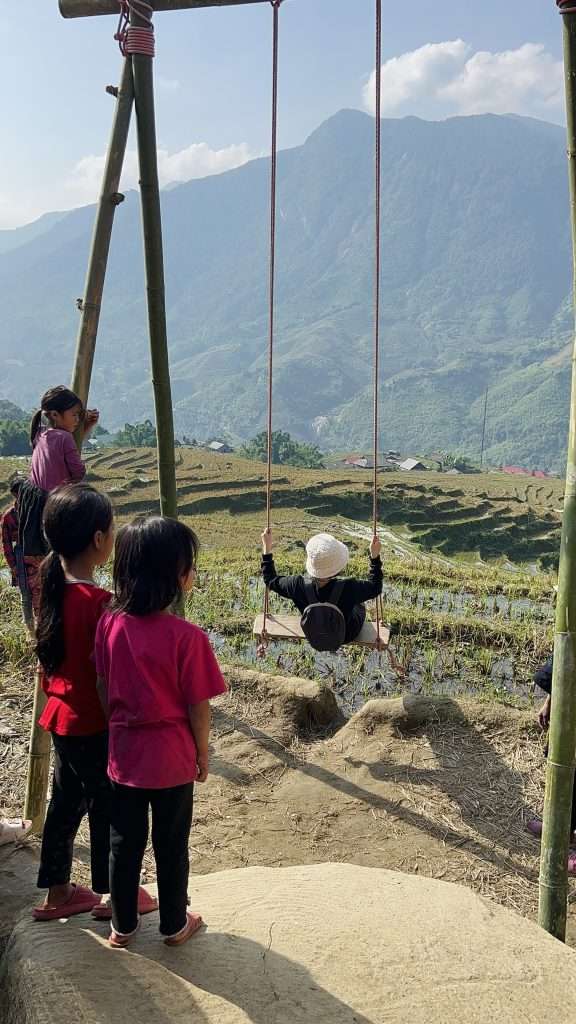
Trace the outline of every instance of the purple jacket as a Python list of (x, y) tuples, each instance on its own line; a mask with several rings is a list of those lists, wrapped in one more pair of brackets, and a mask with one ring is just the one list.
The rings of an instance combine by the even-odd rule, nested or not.
[(30, 480), (40, 489), (49, 492), (64, 484), (78, 482), (85, 476), (86, 468), (77, 449), (73, 435), (67, 431), (50, 427), (39, 435), (35, 443), (31, 463)]

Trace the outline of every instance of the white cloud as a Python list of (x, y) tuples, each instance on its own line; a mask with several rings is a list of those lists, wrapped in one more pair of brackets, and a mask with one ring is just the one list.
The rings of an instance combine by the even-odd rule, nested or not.
[[(453, 79), (460, 71), (471, 49), (461, 39), (453, 41), (434, 44), (427, 44), (418, 49), (390, 59), (382, 67), (382, 114), (389, 114), (413, 105)], [(376, 75), (374, 70), (364, 90), (365, 105), (375, 113)]]
[[(402, 116), (409, 114), (432, 118), (440, 118), (456, 114), (501, 113), (516, 113), (559, 121), (563, 116), (563, 78), (562, 63), (551, 55), (542, 44), (526, 43), (517, 49), (500, 52), (474, 51), (462, 39), (452, 41), (430, 44), (386, 61), (382, 67), (382, 112), (384, 116)], [(364, 104), (373, 114), (375, 109), (375, 72), (372, 73), (364, 89)]]
[[(95, 202), (99, 196), (105, 163), (105, 155), (88, 155), (79, 160), (62, 182), (48, 181), (30, 193), (22, 194), (15, 189), (13, 193), (0, 192), (0, 230), (14, 228), (30, 222), (48, 211), (66, 210)], [(219, 149), (213, 149), (206, 143), (197, 143), (173, 153), (163, 148), (158, 149), (159, 174), (161, 187), (224, 172), (243, 165), (257, 154), (252, 153), (246, 143), (235, 144)], [(126, 153), (121, 189), (126, 190), (138, 187), (138, 160), (136, 151), (130, 150)]]
[[(193, 144), (175, 153), (170, 153), (164, 149), (158, 149), (158, 162), (160, 183), (162, 187), (166, 185), (217, 174), (243, 165), (253, 157), (247, 144), (234, 144), (218, 150), (212, 149), (205, 142)], [(65, 183), (68, 196), (79, 204), (92, 202), (98, 197), (105, 164), (105, 155), (89, 155), (78, 161)], [(138, 159), (136, 151), (130, 150), (126, 152), (121, 188), (128, 189), (138, 187)]]

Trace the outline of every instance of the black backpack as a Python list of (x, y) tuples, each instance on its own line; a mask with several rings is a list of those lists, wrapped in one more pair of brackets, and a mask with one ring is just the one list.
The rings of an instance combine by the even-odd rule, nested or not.
[(318, 601), (314, 583), (305, 581), (305, 588), (306, 598), (309, 602), (303, 613), (300, 621), (301, 627), (307, 640), (316, 651), (337, 651), (345, 641), (346, 629), (346, 621), (343, 613), (336, 603), (340, 598), (344, 585), (344, 581), (338, 580), (332, 584), (330, 603)]

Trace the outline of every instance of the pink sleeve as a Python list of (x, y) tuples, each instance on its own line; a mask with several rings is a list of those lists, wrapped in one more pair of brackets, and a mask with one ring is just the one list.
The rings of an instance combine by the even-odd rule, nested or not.
[(179, 662), (180, 685), (188, 705), (194, 705), (217, 696), (226, 692), (227, 687), (207, 636), (199, 628), (183, 636)]
[(71, 482), (76, 482), (82, 480), (86, 473), (86, 467), (79, 453), (72, 434), (64, 432), (63, 446), (62, 451)]

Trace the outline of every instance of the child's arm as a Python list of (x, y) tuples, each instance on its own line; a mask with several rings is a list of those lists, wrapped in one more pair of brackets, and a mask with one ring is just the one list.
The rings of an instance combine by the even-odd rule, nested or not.
[(95, 409), (86, 409), (82, 426), (84, 435), (85, 439), (97, 424), (99, 420), (99, 411)]
[(96, 687), (97, 693), (104, 713), (107, 719), (109, 718), (109, 708), (107, 696), (107, 690), (105, 681), (101, 676), (97, 676)]
[(546, 730), (549, 726), (550, 722), (551, 706), (551, 696), (548, 695), (538, 714), (538, 721), (542, 730)]
[(273, 558), (272, 549), (273, 544), (271, 530), (267, 528), (262, 534), (262, 550), (261, 571), (264, 582), (268, 588), (281, 596), (293, 600), (300, 577), (296, 576), (278, 576)]
[(552, 673), (553, 669), (553, 658), (551, 657), (541, 666), (537, 670), (534, 676), (534, 681), (536, 685), (547, 693), (547, 697), (538, 714), (538, 720), (540, 727), (545, 731), (548, 727), (550, 722), (551, 702)]
[(197, 764), (198, 768), (197, 781), (202, 783), (206, 781), (209, 771), (209, 739), (211, 723), (211, 712), (209, 700), (205, 700), (188, 708), (189, 720), (197, 751)]
[(353, 589), (353, 595), (355, 602), (360, 603), (376, 598), (382, 593), (383, 581), (383, 572), (380, 554), (381, 550), (381, 542), (376, 535), (372, 540), (370, 546), (370, 568), (367, 580), (351, 580), (350, 585)]
[(78, 482), (82, 480), (86, 473), (86, 468), (84, 463), (77, 448), (72, 434), (65, 433), (63, 441), (63, 455), (70, 478), (70, 482)]

